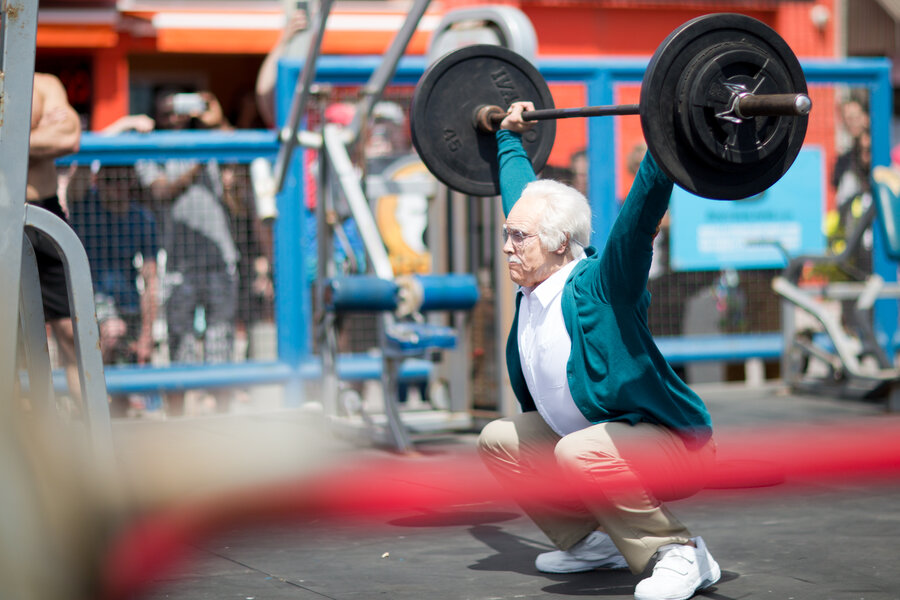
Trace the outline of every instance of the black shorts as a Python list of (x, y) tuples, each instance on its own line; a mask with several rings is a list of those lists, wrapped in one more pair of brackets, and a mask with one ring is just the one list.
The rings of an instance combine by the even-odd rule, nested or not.
[[(45, 321), (71, 317), (66, 281), (64, 265), (51, 239), (43, 233), (32, 228), (26, 228), (26, 234), (35, 251), (40, 282)], [(66, 221), (66, 217), (56, 196), (30, 203), (50, 211)]]

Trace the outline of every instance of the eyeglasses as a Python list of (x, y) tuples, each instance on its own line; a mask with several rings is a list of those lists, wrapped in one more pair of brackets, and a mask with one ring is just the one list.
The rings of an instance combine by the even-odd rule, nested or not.
[(507, 240), (511, 240), (513, 245), (517, 250), (521, 250), (525, 245), (526, 241), (530, 238), (538, 236), (538, 233), (527, 233), (514, 229), (508, 229), (506, 225), (503, 225), (502, 230), (503, 243), (505, 244)]

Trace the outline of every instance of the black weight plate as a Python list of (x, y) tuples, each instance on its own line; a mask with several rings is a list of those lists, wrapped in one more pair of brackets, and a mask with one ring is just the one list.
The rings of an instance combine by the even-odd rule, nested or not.
[(796, 158), (805, 137), (809, 117), (753, 117), (739, 124), (720, 119), (713, 113), (730, 97), (725, 94), (729, 85), (759, 86), (759, 93), (807, 93), (806, 81), (798, 60), (784, 40), (767, 25), (748, 16), (730, 13), (717, 13), (696, 18), (680, 26), (661, 43), (651, 59), (643, 79), (640, 99), (641, 123), (648, 149), (661, 168), (676, 184), (697, 195), (713, 199), (736, 200), (759, 194), (780, 179)]
[[(505, 110), (514, 101), (532, 101), (537, 109), (554, 108), (553, 100), (548, 86), (536, 68), (524, 58), (509, 49), (493, 45), (475, 45), (464, 47), (446, 54), (428, 68), (419, 81), (414, 92), (410, 113), (411, 138), (419, 156), (430, 172), (450, 188), (472, 196), (491, 196), (499, 194), (496, 134), (482, 132), (475, 127), (474, 116), (480, 105), (497, 105)], [(556, 125), (554, 120), (541, 120), (523, 136), (523, 144), (537, 173), (546, 163), (554, 141)]]
[(790, 132), (792, 117), (768, 116), (742, 119), (733, 114), (732, 93), (777, 94), (794, 86), (789, 75), (779, 62), (762, 48), (745, 42), (719, 44), (710, 51), (693, 59), (697, 66), (690, 71), (679, 84), (679, 114), (682, 125), (682, 133), (691, 140), (695, 151), (714, 165), (721, 165), (726, 168), (731, 164), (739, 165), (756, 163), (781, 150), (786, 135)]

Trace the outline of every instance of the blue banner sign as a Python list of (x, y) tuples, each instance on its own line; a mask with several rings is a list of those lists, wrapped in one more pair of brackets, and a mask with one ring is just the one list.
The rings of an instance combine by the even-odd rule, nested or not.
[(824, 154), (820, 148), (807, 147), (801, 150), (794, 163), (784, 176), (765, 192), (744, 200), (734, 201), (717, 201), (698, 197), (676, 186), (670, 202), (670, 252), (671, 268), (676, 271), (716, 270), (728, 267), (742, 269), (781, 268), (787, 264), (784, 255), (778, 248), (779, 244), (789, 255), (825, 253), (823, 227), (825, 188)]

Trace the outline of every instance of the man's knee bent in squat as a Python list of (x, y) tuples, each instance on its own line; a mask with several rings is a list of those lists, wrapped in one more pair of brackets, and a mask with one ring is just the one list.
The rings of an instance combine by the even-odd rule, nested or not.
[(503, 456), (509, 457), (510, 453), (516, 454), (518, 442), (513, 424), (507, 419), (497, 419), (487, 424), (482, 430), (477, 440), (476, 447), (479, 454), (484, 462), (494, 461)]
[(554, 452), (557, 463), (570, 469), (582, 470), (585, 465), (613, 465), (626, 463), (613, 440), (606, 430), (610, 424), (604, 423), (575, 432), (564, 437), (555, 445)]

